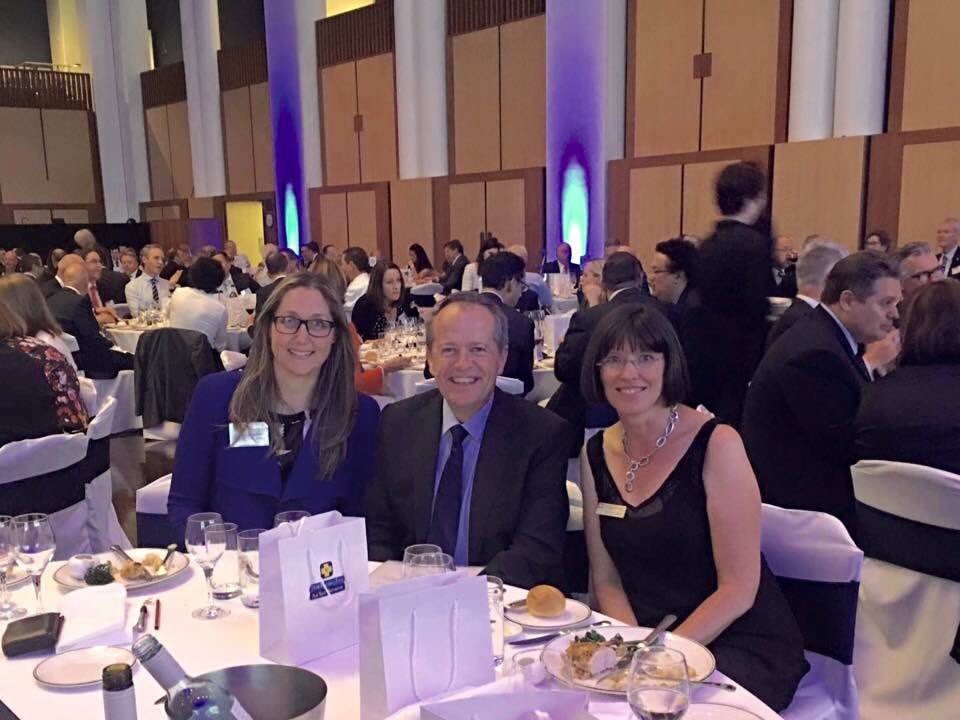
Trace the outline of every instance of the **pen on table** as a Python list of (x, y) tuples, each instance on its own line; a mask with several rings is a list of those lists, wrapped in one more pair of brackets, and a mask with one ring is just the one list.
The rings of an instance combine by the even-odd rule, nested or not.
[(155, 611), (155, 615), (154, 630), (158, 631), (160, 626), (161, 606), (161, 602), (159, 597), (156, 602)]

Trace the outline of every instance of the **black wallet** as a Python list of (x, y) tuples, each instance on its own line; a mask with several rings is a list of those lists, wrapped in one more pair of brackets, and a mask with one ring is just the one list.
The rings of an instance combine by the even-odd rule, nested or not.
[(2, 650), (5, 656), (12, 657), (30, 653), (54, 649), (58, 640), (64, 620), (63, 616), (58, 613), (44, 613), (17, 620), (9, 623), (3, 635), (2, 642)]

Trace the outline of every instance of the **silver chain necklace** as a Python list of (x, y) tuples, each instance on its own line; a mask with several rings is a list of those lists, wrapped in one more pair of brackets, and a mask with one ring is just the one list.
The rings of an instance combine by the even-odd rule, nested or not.
[(679, 421), (678, 405), (673, 405), (670, 409), (669, 419), (662, 435), (656, 440), (654, 449), (648, 454), (635, 460), (630, 454), (626, 430), (622, 429), (622, 444), (624, 453), (630, 463), (626, 475), (625, 491), (629, 493), (633, 491), (636, 478), (637, 471), (649, 464), (653, 455), (665, 445)]

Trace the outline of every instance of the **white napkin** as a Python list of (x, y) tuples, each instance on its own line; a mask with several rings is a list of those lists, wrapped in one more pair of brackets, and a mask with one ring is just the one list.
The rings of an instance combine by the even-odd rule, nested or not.
[(122, 584), (116, 582), (106, 585), (83, 588), (70, 593), (63, 598), (60, 610), (65, 619), (57, 647), (58, 653), (76, 649), (101, 645), (130, 645), (132, 640), (132, 629), (126, 621), (126, 589)]
[(487, 695), (506, 694), (523, 690), (522, 676), (508, 676), (482, 686), (469, 688), (445, 695), (440, 695), (418, 703), (407, 706), (389, 716), (386, 720), (421, 720), (420, 705), (426, 703), (436, 703), (444, 701), (462, 699)]

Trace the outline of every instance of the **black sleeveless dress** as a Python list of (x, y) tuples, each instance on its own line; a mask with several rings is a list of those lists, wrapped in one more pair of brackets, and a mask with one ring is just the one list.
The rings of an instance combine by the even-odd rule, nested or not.
[[(701, 428), (687, 452), (654, 495), (635, 508), (626, 503), (612, 479), (603, 454), (603, 433), (599, 433), (588, 441), (587, 452), (599, 502), (626, 505), (628, 511), (623, 519), (599, 516), (602, 540), (618, 571), (626, 594), (639, 625), (653, 626), (669, 613), (677, 615), (681, 623), (718, 587), (702, 474), (708, 441), (718, 421), (710, 420)], [(776, 711), (787, 707), (809, 666), (803, 655), (803, 639), (790, 609), (765, 561), (761, 558), (761, 576), (754, 606), (732, 624), (708, 646), (715, 656), (718, 668)]]

